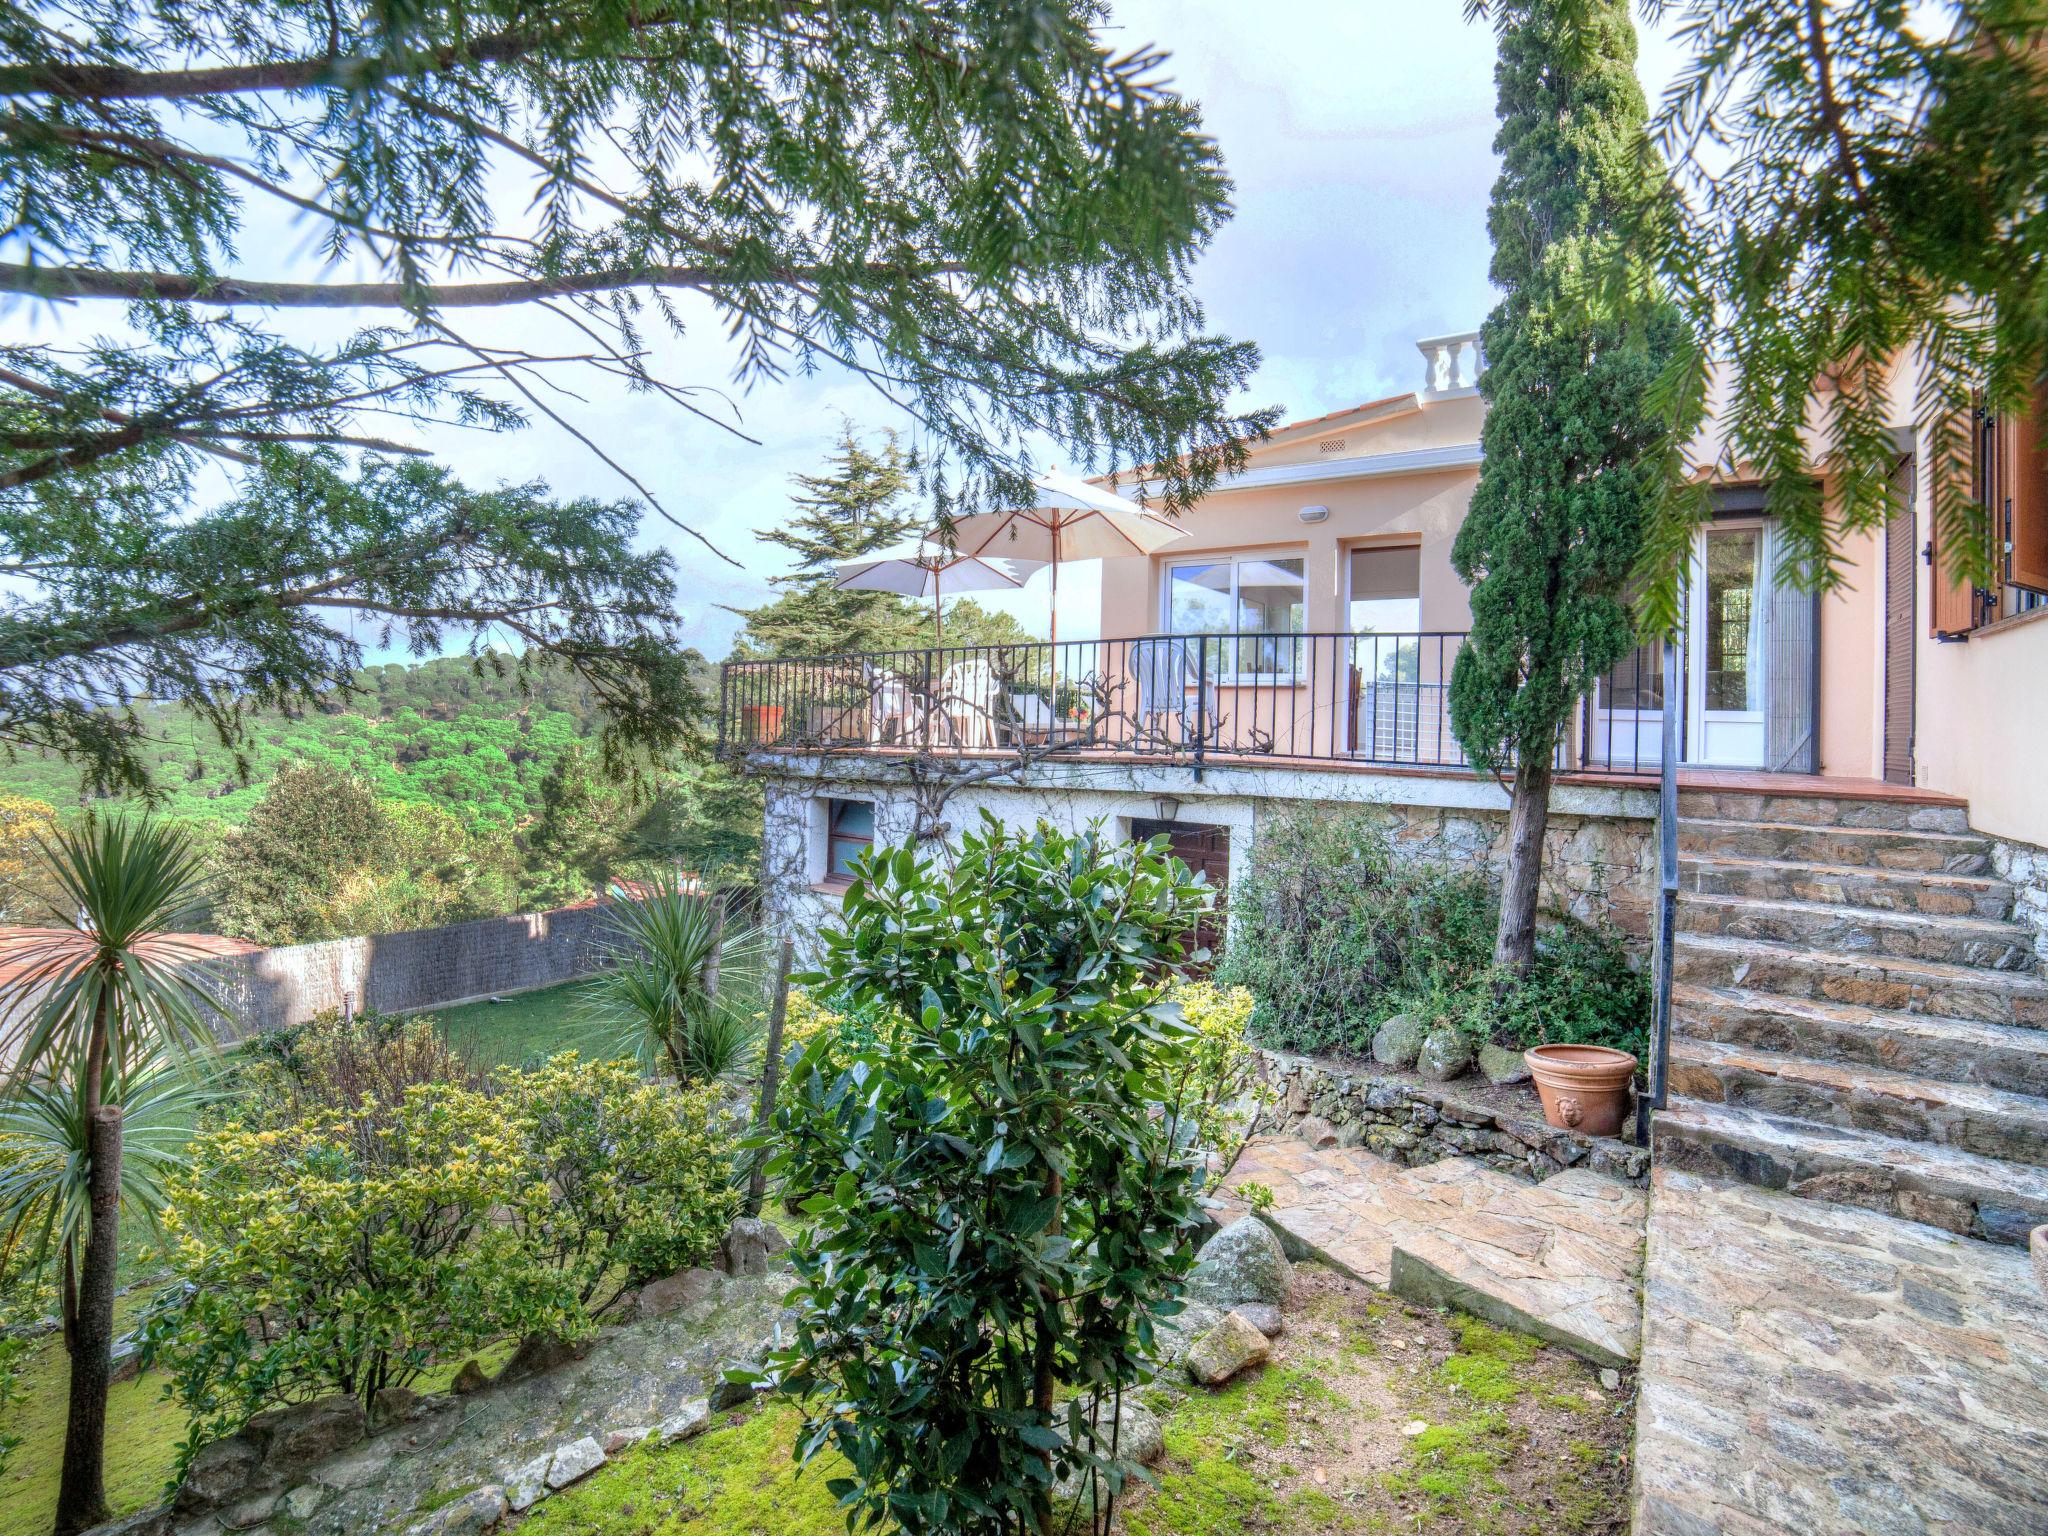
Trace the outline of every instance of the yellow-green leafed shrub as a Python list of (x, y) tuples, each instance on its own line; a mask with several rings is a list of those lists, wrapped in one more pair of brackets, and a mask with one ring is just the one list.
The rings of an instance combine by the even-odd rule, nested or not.
[(454, 1358), (500, 1336), (541, 1332), (573, 1335), (584, 1326), (572, 1275), (552, 1264), (528, 1234), (544, 1223), (551, 1196), (529, 1157), (525, 1129), (504, 1105), (470, 1089), (414, 1087), (366, 1128), (361, 1115), (319, 1110), (296, 1123), (253, 1130), (235, 1122), (199, 1133), (190, 1145), (190, 1169), (173, 1184), (167, 1217), (172, 1266), (191, 1289), (151, 1325), (150, 1347), (192, 1420), (191, 1447), (234, 1428), (262, 1408), (342, 1392), (368, 1400), (382, 1387), (408, 1385), (438, 1359)]
[(1209, 981), (1180, 981), (1168, 995), (1194, 1033), (1187, 1048), (1188, 1065), (1183, 1078), (1183, 1114), (1199, 1144), (1208, 1150), (1219, 1181), (1234, 1165), (1267, 1094), (1257, 1069), (1257, 1052), (1248, 1035), (1256, 1000), (1243, 986), (1221, 986)]
[(718, 1093), (706, 1086), (686, 1090), (643, 1079), (629, 1062), (583, 1062), (572, 1052), (556, 1056), (539, 1069), (500, 1072), (496, 1080), (500, 1106), (524, 1139), (528, 1175), (542, 1185), (517, 1209), (536, 1248), (571, 1280), (579, 1304), (602, 1311), (628, 1286), (702, 1262), (712, 1254), (742, 1204), (730, 1148), (744, 1127), (726, 1123)]
[(791, 989), (788, 1000), (783, 1036), (784, 1052), (805, 1048), (819, 1035), (838, 1030), (844, 1016), (825, 1005), (806, 989)]

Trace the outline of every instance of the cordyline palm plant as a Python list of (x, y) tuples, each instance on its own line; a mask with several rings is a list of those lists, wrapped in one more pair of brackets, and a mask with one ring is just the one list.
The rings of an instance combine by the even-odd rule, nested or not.
[(618, 902), (611, 929), (621, 963), (596, 988), (596, 1007), (620, 1027), (626, 1043), (650, 1071), (665, 1063), (681, 1083), (707, 1083), (742, 1074), (751, 1063), (759, 1042), (761, 934), (755, 926), (732, 921), (722, 900), (664, 876), (639, 898)]
[(0, 947), (8, 972), (0, 987), (0, 1060), (12, 1061), (11, 1087), (33, 1106), (39, 1084), (72, 1097), (84, 1162), (84, 1206), (71, 1233), (76, 1293), (67, 1299), (70, 1376), (67, 1426), (55, 1528), (63, 1536), (106, 1519), (103, 1471), (123, 1169), (125, 1092), (141, 1086), (152, 1067), (209, 1055), (214, 1041), (205, 1017), (217, 1008), (187, 966), (203, 952), (177, 929), (195, 905), (200, 886), (200, 859), (183, 833), (149, 820), (95, 819), (44, 844), (61, 904), (52, 915), (61, 926), (15, 932)]

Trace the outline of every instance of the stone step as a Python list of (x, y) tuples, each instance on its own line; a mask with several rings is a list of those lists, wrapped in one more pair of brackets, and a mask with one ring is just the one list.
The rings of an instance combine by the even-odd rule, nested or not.
[(2008, 882), (1988, 877), (1866, 867), (1818, 865), (1778, 859), (1690, 857), (1680, 860), (1681, 891), (1769, 900), (1799, 900), (1868, 908), (1872, 910), (1997, 919), (2007, 918), (2014, 909), (2015, 890)]
[(2048, 1166), (2048, 1099), (1866, 1066), (1778, 1053), (1682, 1036), (1672, 1040), (1669, 1080), (1671, 1094), (1685, 1099), (1750, 1108), (1769, 1114), (1946, 1146), (1988, 1158)]
[(1855, 905), (1786, 900), (1766, 901), (1744, 896), (1686, 893), (1678, 902), (1678, 926), (1686, 932), (1718, 934), (1828, 950), (1839, 954), (1922, 960), (2005, 971), (2033, 971), (2035, 960), (2031, 933), (2007, 920), (1874, 911)]
[(1726, 1177), (1819, 1200), (1887, 1213), (1998, 1243), (2024, 1245), (2032, 1226), (2048, 1222), (2048, 1169), (1976, 1156), (1958, 1149), (1843, 1127), (1792, 1120), (1733, 1105), (1676, 1101), (1653, 1117), (1653, 1147), (1657, 1165)]
[(1711, 988), (1740, 988), (1788, 997), (1837, 1002), (1882, 1010), (2039, 1028), (2048, 1027), (2048, 985), (2037, 975), (1899, 958), (1848, 955), (1726, 935), (1680, 932), (1674, 951), (1673, 982)]
[(1685, 1037), (1821, 1060), (1852, 1063), (2023, 1094), (2048, 1095), (2048, 1031), (1769, 995), (1744, 989), (1673, 986), (1673, 1029)]
[(1913, 830), (1879, 830), (1780, 822), (1698, 819), (1681, 821), (1678, 830), (1680, 853), (1693, 856), (1773, 860), (1815, 865), (1922, 871), (1955, 875), (1987, 875), (1991, 869), (1990, 843), (1981, 837)]
[(1742, 822), (1790, 823), (1813, 826), (1960, 834), (1969, 832), (1966, 804), (1950, 800), (1836, 797), (1769, 791), (1693, 789), (1679, 793), (1680, 817)]

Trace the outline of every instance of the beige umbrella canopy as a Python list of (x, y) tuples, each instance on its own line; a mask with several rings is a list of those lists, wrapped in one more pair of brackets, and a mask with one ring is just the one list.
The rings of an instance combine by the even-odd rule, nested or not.
[(1186, 537), (1186, 530), (1130, 500), (1056, 469), (1049, 469), (1032, 480), (1042, 499), (1031, 508), (978, 514), (957, 520), (952, 541), (959, 554), (983, 559), (1034, 560), (1050, 565), (1052, 590), (1051, 640), (1057, 646), (1057, 590), (1060, 562), (1153, 553), (1175, 539)]
[(948, 550), (935, 540), (925, 540), (893, 547), (836, 563), (835, 589), (877, 591), (919, 598), (929, 596), (934, 603), (935, 637), (943, 645), (941, 593), (1016, 589), (1047, 562), (995, 556), (981, 558)]

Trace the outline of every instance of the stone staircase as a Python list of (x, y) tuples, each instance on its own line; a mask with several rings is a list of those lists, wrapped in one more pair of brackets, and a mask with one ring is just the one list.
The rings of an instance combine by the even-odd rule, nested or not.
[(1884, 1212), (1995, 1242), (2024, 1243), (2030, 1227), (2048, 1221), (2048, 981), (2038, 971), (2030, 931), (2010, 920), (2015, 892), (1991, 874), (1990, 844), (1970, 831), (1961, 805), (1786, 794), (1687, 791), (1680, 796), (1681, 885), (1674, 976), (1669, 1108), (1655, 1120), (1658, 1162)]

